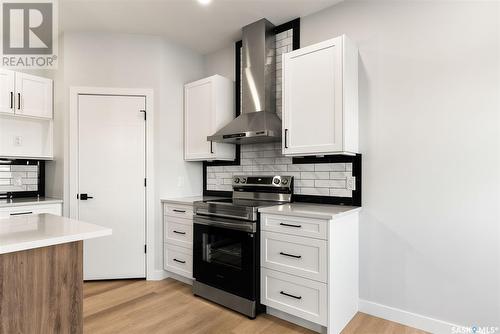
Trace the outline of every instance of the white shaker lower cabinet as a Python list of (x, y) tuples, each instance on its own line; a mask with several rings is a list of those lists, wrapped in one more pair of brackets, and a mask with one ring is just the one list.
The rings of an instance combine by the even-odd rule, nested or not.
[(218, 75), (214, 75), (185, 85), (184, 94), (184, 160), (189, 161), (222, 160), (227, 160), (231, 161), (235, 159), (235, 144), (218, 143), (207, 141), (207, 136), (212, 135), (224, 126), (228, 124), (235, 116), (234, 111), (234, 81)]
[(50, 204), (32, 204), (15, 206), (7, 207), (0, 208), (0, 218), (7, 218), (19, 216), (38, 214), (42, 214), (45, 213), (60, 216), (62, 215), (62, 203), (52, 203)]
[(284, 54), (282, 76), (283, 87), (282, 98), (282, 109), (283, 130), (282, 153), (287, 156), (301, 156), (335, 154), (354, 154), (358, 152), (358, 51), (355, 45), (343, 34), (342, 36)]
[(288, 314), (292, 317), (325, 327), (328, 333), (339, 334), (357, 312), (359, 295), (358, 288), (358, 211), (328, 219), (263, 213), (261, 217), (261, 303), (271, 308)]
[(192, 280), (193, 268), (192, 270), (193, 260), (193, 246), (192, 242), (193, 236), (193, 209), (192, 205), (186, 205), (175, 203), (163, 202), (164, 236), (164, 269), (168, 271)]

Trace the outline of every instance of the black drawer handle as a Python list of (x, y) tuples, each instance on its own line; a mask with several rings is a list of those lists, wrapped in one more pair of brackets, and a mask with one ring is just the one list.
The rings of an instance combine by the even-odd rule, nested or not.
[(186, 234), (186, 232), (182, 232), (174, 230), (173, 231), (174, 233), (184, 235)]
[(29, 211), (31, 212), (24, 212), (14, 213), (10, 213), (10, 216), (14, 216), (23, 215), (33, 214), (33, 212)]
[(280, 223), (281, 226), (293, 227), (297, 228), (301, 228), (303, 226), (301, 225), (296, 225), (292, 224)]
[(296, 258), (298, 259), (302, 257), (299, 255), (294, 255), (282, 252), (279, 253), (279, 254), (284, 256)]
[(16, 94), (18, 95), (18, 110), (22, 109), (21, 108), (21, 94), (20, 93)]
[(303, 298), (301, 296), (297, 296), (286, 293), (284, 291), (280, 291), (280, 294), (296, 299), (300, 300), (301, 299)]
[(13, 103), (14, 105), (13, 96), (13, 92), (10, 92), (10, 109), (13, 109), (14, 108)]
[(180, 213), (184, 213), (187, 211), (183, 210), (174, 209), (171, 211), (175, 212)]
[(179, 260), (175, 258), (174, 257), (173, 261), (183, 264), (187, 263), (186, 262), (186, 261)]

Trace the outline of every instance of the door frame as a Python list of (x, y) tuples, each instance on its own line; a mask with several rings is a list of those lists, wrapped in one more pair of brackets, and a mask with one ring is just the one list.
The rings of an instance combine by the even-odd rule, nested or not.
[(164, 275), (163, 270), (155, 270), (155, 251), (158, 247), (155, 243), (155, 181), (154, 158), (154, 98), (153, 89), (118, 88), (106, 87), (93, 87), (78, 86), (74, 87), (70, 87), (69, 130), (69, 209), (69, 214), (70, 218), (78, 218), (78, 200), (76, 196), (78, 189), (78, 177), (79, 173), (78, 168), (78, 153), (78, 95), (138, 96), (145, 98), (147, 115), (145, 128), (146, 158), (145, 156), (146, 169), (145, 167), (147, 181), (145, 211), (146, 245), (147, 249), (145, 262), (146, 266), (146, 280), (152, 280), (163, 279)]

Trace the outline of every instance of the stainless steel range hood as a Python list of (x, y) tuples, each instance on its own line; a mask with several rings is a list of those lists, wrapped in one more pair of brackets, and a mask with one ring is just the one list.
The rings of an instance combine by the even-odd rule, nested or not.
[(274, 25), (264, 18), (243, 28), (242, 67), (242, 114), (213, 135), (206, 137), (208, 141), (243, 144), (251, 143), (281, 141), (281, 121), (276, 114), (275, 69), (275, 42)]

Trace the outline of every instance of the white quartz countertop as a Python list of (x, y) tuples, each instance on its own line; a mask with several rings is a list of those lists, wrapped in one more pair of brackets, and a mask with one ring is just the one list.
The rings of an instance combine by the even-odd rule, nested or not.
[(52, 204), (58, 203), (62, 203), (63, 201), (64, 200), (54, 198), (44, 197), (26, 197), (28, 198), (24, 198), (4, 199), (0, 200), (0, 208), (5, 207), (11, 207), (31, 205)]
[(210, 200), (220, 199), (222, 197), (202, 196), (190, 196), (186, 197), (172, 198), (161, 199), (161, 202), (178, 204), (191, 205), (195, 202), (197, 201)]
[(262, 208), (260, 208), (259, 212), (263, 213), (296, 216), (324, 219), (333, 219), (348, 214), (360, 211), (362, 207), (357, 207), (337, 205), (322, 204), (302, 203), (292, 203)]
[(35, 215), (20, 216), (0, 219), (0, 254), (8, 253), (25, 250), (49, 246), (94, 238), (107, 236), (112, 234), (112, 230), (101, 226), (50, 214), (39, 214)]

